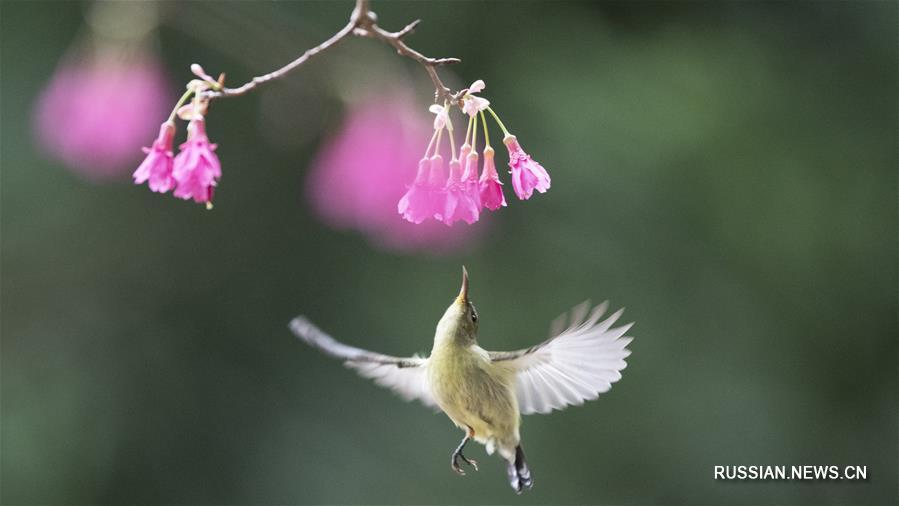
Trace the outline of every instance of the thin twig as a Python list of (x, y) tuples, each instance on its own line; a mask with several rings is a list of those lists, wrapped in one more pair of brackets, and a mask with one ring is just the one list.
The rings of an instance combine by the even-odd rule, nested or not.
[(390, 32), (383, 29), (373, 22), (367, 26), (361, 26), (354, 31), (355, 35), (381, 40), (396, 49), (397, 53), (414, 60), (424, 66), (435, 87), (435, 99), (443, 98), (450, 103), (457, 103), (460, 99), (460, 94), (454, 94), (441, 80), (436, 70), (437, 66), (459, 63), (459, 58), (442, 58), (436, 59), (425, 56), (410, 47), (403, 41), (403, 37), (411, 33), (420, 21), (419, 19), (397, 32)]
[(355, 22), (350, 22), (333, 36), (321, 44), (304, 52), (301, 56), (283, 67), (270, 73), (255, 77), (248, 82), (236, 88), (224, 88), (219, 91), (210, 91), (206, 92), (205, 97), (211, 99), (225, 97), (230, 97), (242, 95), (254, 89), (260, 84), (283, 77), (291, 71), (300, 66), (314, 56), (335, 45), (353, 32), (355, 26)]
[(370, 0), (357, 0), (349, 21), (343, 28), (321, 44), (307, 50), (299, 57), (281, 68), (267, 74), (255, 77), (248, 82), (236, 88), (222, 88), (218, 90), (208, 90), (203, 93), (205, 99), (210, 99), (238, 96), (248, 93), (261, 84), (278, 79), (304, 64), (313, 57), (336, 45), (350, 35), (378, 40), (392, 46), (399, 55), (412, 59), (424, 67), (435, 86), (435, 102), (441, 98), (452, 104), (460, 104), (464, 90), (455, 93), (442, 82), (435, 67), (461, 62), (459, 58), (433, 58), (425, 56), (407, 45), (403, 39), (414, 31), (420, 20), (413, 21), (397, 32), (391, 32), (383, 29), (376, 24), (377, 16), (370, 8)]

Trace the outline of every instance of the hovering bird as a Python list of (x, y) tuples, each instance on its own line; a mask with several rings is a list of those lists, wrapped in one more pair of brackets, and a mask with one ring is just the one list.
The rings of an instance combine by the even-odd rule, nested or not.
[(533, 480), (521, 446), (519, 428), (521, 414), (545, 413), (596, 398), (620, 378), (630, 351), (626, 347), (633, 339), (624, 335), (633, 324), (612, 328), (622, 313), (623, 309), (600, 321), (608, 306), (606, 302), (591, 310), (587, 301), (574, 308), (567, 319), (564, 314), (551, 325), (551, 338), (532, 347), (512, 352), (489, 352), (477, 345), (479, 316), (468, 296), (468, 274), (463, 266), (462, 288), (437, 325), (431, 355), (427, 358), (415, 356), (403, 358), (376, 353), (339, 343), (301, 315), (290, 322), (290, 328), (298, 338), (383, 386), (391, 389), (407, 400), (419, 400), (427, 406), (441, 409), (465, 434), (461, 442), (451, 455), (451, 468), (459, 474), (465, 475), (460, 460), (477, 470), (477, 462), (462, 454), (466, 443), (472, 439), (485, 445), (488, 455), (496, 451), (506, 460), (509, 482), (516, 493), (532, 488)]

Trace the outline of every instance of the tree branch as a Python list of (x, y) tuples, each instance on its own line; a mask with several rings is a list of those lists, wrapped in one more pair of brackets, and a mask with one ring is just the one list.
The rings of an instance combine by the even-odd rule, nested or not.
[(336, 45), (350, 35), (378, 40), (392, 46), (399, 55), (412, 59), (424, 67), (435, 87), (435, 102), (441, 98), (450, 103), (461, 105), (461, 99), (465, 89), (455, 93), (440, 80), (436, 67), (458, 63), (462, 60), (455, 58), (433, 58), (425, 56), (407, 45), (403, 39), (412, 33), (421, 20), (415, 20), (396, 32), (387, 31), (377, 25), (377, 16), (370, 8), (370, 0), (357, 0), (349, 21), (341, 30), (317, 46), (309, 49), (296, 59), (284, 66), (272, 72), (252, 78), (249, 82), (235, 88), (225, 88), (203, 91), (203, 99), (212, 99), (238, 96), (246, 94), (262, 84), (282, 77), (304, 64), (313, 57)]

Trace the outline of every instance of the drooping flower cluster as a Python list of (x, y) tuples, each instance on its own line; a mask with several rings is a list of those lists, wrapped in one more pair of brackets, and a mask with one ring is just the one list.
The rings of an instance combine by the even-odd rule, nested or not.
[[(448, 225), (461, 221), (471, 224), (479, 220), (482, 209), (494, 211), (507, 204), (495, 165), (495, 152), (490, 144), (489, 132), (484, 111), (490, 113), (505, 136), (503, 142), (509, 151), (509, 163), (513, 189), (520, 200), (528, 200), (535, 189), (542, 194), (550, 188), (550, 177), (546, 170), (522, 149), (515, 136), (510, 133), (490, 106), (490, 101), (475, 95), (485, 88), (484, 82), (478, 79), (467, 89), (462, 98), (462, 112), (468, 116), (468, 124), (463, 142), (457, 153), (452, 122), (449, 115), (452, 104), (432, 105), (430, 109), (435, 115), (433, 136), (419, 164), (417, 175), (396, 207), (406, 221), (418, 224), (431, 217)], [(479, 175), (479, 157), (477, 149), (479, 119), (484, 131), (483, 167)], [(444, 134), (449, 138), (451, 156), (447, 173), (440, 149)]]
[(415, 177), (422, 146), (428, 142), (432, 120), (422, 115), (414, 90), (400, 82), (375, 87), (370, 83), (355, 83), (348, 88), (350, 93), (342, 97), (347, 102), (343, 122), (324, 140), (318, 154), (312, 161), (304, 178), (303, 191), (312, 211), (328, 226), (338, 230), (359, 232), (375, 247), (399, 253), (425, 253), (433, 255), (445, 255), (461, 252), (477, 243), (490, 224), (481, 222), (472, 226), (450, 228), (433, 219), (417, 225), (404, 220), (397, 213), (397, 202), (406, 190), (405, 185)]
[[(208, 76), (199, 65), (194, 64), (191, 69), (200, 79), (191, 81), (188, 85), (188, 89), (176, 106), (168, 120), (161, 125), (159, 135), (150, 148), (143, 148), (147, 156), (133, 174), (135, 185), (147, 182), (151, 191), (165, 193), (173, 189), (173, 196), (186, 200), (192, 199), (198, 203), (204, 203), (211, 209), (214, 190), (221, 176), (221, 166), (218, 157), (215, 153), (216, 145), (210, 142), (205, 129), (205, 119), (208, 103), (201, 92), (211, 89), (221, 89), (221, 77), (217, 82)], [(175, 117), (188, 121), (186, 141), (180, 145), (180, 152), (175, 156), (172, 151), (176, 129)], [(193, 99), (189, 104), (184, 105), (192, 95)]]

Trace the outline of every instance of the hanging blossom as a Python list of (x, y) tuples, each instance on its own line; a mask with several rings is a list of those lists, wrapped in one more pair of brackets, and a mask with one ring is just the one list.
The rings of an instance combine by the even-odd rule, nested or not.
[(188, 134), (187, 141), (180, 146), (181, 151), (174, 160), (173, 169), (173, 177), (178, 182), (173, 196), (186, 200), (191, 199), (198, 203), (205, 203), (210, 209), (214, 189), (221, 174), (221, 166), (218, 158), (214, 151), (217, 146), (209, 141), (205, 131), (205, 120), (203, 116), (196, 113), (187, 126)]
[(172, 174), (173, 170), (173, 143), (176, 126), (173, 121), (167, 121), (161, 125), (158, 138), (153, 143), (151, 148), (143, 148), (147, 156), (133, 174), (134, 184), (142, 184), (149, 181), (148, 185), (151, 191), (163, 193), (167, 192), (175, 186), (175, 180)]
[(444, 130), (448, 130), (452, 142), (452, 124), (449, 119), (447, 107), (435, 104), (430, 107), (430, 111), (435, 114), (434, 125), (434, 132), (424, 155), (420, 161), (416, 177), (406, 193), (402, 196), (397, 205), (398, 212), (409, 222), (419, 224), (431, 217), (442, 221), (446, 208), (446, 178), (443, 159), (439, 152)]
[(485, 208), (494, 211), (507, 205), (505, 199), (502, 189), (502, 184), (499, 180), (498, 174), (496, 170), (494, 158), (495, 153), (492, 147), (487, 146), (484, 151), (484, 167), (483, 172), (479, 180), (479, 191), (481, 201)]
[(447, 183), (447, 191), (445, 211), (443, 215), (443, 222), (450, 226), (457, 221), (464, 221), (469, 224), (478, 221), (480, 212), (480, 202), (477, 190), (471, 192), (467, 179), (463, 177), (462, 169), (459, 159), (450, 161), (450, 174)]
[(513, 188), (519, 199), (525, 200), (530, 198), (535, 189), (541, 193), (545, 193), (550, 187), (551, 180), (549, 174), (539, 163), (534, 160), (522, 149), (515, 136), (507, 133), (503, 141), (508, 150), (510, 159), (509, 164), (511, 171)]
[[(420, 224), (431, 217), (448, 225), (461, 221), (471, 224), (479, 220), (482, 209), (494, 211), (507, 205), (495, 163), (495, 151), (491, 146), (485, 110), (491, 115), (504, 134), (503, 142), (509, 153), (509, 164), (513, 189), (520, 200), (528, 200), (536, 190), (542, 194), (549, 189), (551, 180), (548, 172), (522, 149), (515, 136), (509, 132), (487, 100), (476, 95), (486, 88), (484, 81), (476, 80), (463, 94), (460, 108), (469, 119), (463, 143), (457, 154), (450, 114), (453, 104), (432, 105), (430, 111), (435, 114), (434, 132), (422, 158), (415, 179), (398, 203), (397, 210), (407, 221)], [(445, 175), (440, 150), (444, 134), (449, 138), (450, 152), (449, 174)], [(484, 135), (483, 168), (479, 176), (478, 123), (482, 126)]]
[[(133, 174), (135, 185), (147, 182), (151, 191), (165, 193), (173, 189), (174, 197), (206, 204), (207, 209), (211, 209), (214, 190), (221, 176), (221, 164), (215, 152), (217, 146), (209, 141), (205, 127), (205, 118), (208, 106), (208, 100), (204, 98), (203, 92), (210, 90), (220, 90), (223, 86), (223, 76), (214, 81), (199, 65), (195, 64), (190, 68), (199, 79), (192, 80), (187, 86), (187, 90), (176, 105), (167, 121), (161, 125), (159, 135), (150, 148), (143, 148), (147, 156)], [(180, 145), (180, 151), (175, 157), (172, 151), (176, 127), (175, 118), (188, 121), (186, 141)], [(189, 104), (184, 104), (193, 97)]]

